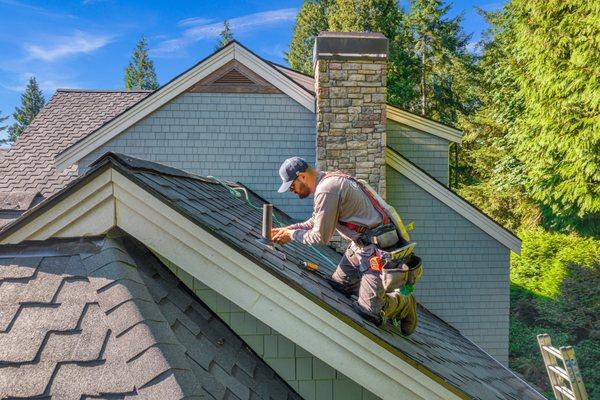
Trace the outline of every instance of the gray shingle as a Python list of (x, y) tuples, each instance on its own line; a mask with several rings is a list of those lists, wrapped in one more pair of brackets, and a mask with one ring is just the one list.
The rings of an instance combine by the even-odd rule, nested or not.
[[(94, 397), (113, 398), (206, 398), (210, 390), (225, 399), (229, 395), (248, 396), (259, 386), (267, 393), (265, 399), (273, 398), (270, 393), (284, 393), (291, 398), (299, 398), (255, 353), (240, 353), (241, 340), (202, 303), (184, 288), (183, 284), (145, 248), (126, 236), (111, 240), (95, 239), (56, 240), (38, 243), (0, 246), (0, 253), (10, 257), (0, 256), (0, 270), (7, 268), (0, 283), (2, 298), (0, 305), (0, 375), (0, 398), (15, 396), (27, 397), (42, 396), (70, 399)], [(238, 379), (232, 371), (239, 362), (249, 374)], [(254, 372), (262, 368), (271, 372), (270, 380), (263, 380)], [(217, 344), (210, 340), (202, 328), (210, 330), (210, 336), (229, 339)], [(85, 257), (74, 255), (79, 245)], [(174, 304), (187, 304), (185, 313)], [(167, 319), (164, 314), (172, 311), (176, 317)], [(39, 259), (30, 256), (37, 253), (47, 254)], [(97, 252), (90, 257), (89, 248), (95, 248)], [(39, 264), (36, 274), (30, 271)], [(148, 289), (147, 284), (154, 285), (153, 291)]]

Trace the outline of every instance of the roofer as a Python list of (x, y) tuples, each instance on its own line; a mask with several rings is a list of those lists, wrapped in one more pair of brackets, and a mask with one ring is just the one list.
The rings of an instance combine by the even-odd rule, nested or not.
[(327, 173), (315, 170), (301, 157), (292, 157), (282, 163), (279, 173), (283, 182), (278, 191), (282, 193), (289, 190), (302, 199), (314, 194), (314, 209), (310, 220), (281, 228), (273, 229), (272, 238), (276, 243), (283, 244), (294, 241), (308, 245), (323, 245), (329, 243), (335, 231), (351, 242), (329, 282), (335, 288), (348, 296), (357, 295), (359, 299), (353, 305), (361, 314), (377, 324), (381, 324), (388, 318), (399, 322), (403, 334), (408, 335), (413, 332), (417, 325), (416, 302), (413, 294), (404, 296), (388, 287), (384, 288), (381, 268), (372, 268), (369, 260), (381, 250), (373, 238), (379, 234), (378, 229), (389, 226), (389, 216), (377, 201), (363, 186), (357, 179), (340, 172)]

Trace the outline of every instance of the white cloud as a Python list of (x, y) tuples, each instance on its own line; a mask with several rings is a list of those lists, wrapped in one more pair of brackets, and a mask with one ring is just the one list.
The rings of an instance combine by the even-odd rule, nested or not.
[(31, 59), (39, 59), (45, 61), (54, 61), (69, 56), (82, 53), (90, 53), (106, 45), (111, 42), (112, 37), (105, 35), (95, 35), (80, 31), (76, 31), (72, 36), (58, 36), (51, 39), (51, 42), (44, 45), (34, 44), (25, 44), (24, 48)]
[(29, 81), (32, 76), (36, 77), (37, 82), (45, 97), (48, 98), (59, 88), (79, 88), (81, 85), (68, 76), (64, 76), (50, 73), (44, 73), (40, 75), (37, 75), (31, 72), (25, 72), (19, 74), (14, 80), (12, 84), (0, 84), (1, 87), (7, 90), (20, 93), (24, 92)]
[(57, 13), (49, 11), (46, 9), (41, 7), (33, 6), (23, 2), (14, 0), (0, 0), (0, 4), (4, 4), (25, 9), (30, 10), (41, 15), (58, 18), (77, 18), (71, 14), (61, 13)]
[(191, 17), (193, 18), (189, 18), (179, 21), (176, 26), (184, 26), (199, 25), (203, 25), (208, 24), (214, 21), (214, 19), (209, 18), (195, 17)]
[[(218, 37), (223, 28), (223, 22), (209, 22), (210, 20), (203, 18), (188, 18), (179, 22), (177, 26), (188, 26), (179, 37), (162, 41), (155, 48), (151, 49), (151, 54), (155, 56), (165, 55), (179, 51), (196, 42), (206, 39), (213, 39)], [(293, 8), (288, 8), (250, 14), (233, 18), (228, 20), (231, 29), (234, 35), (247, 32), (276, 24), (295, 20), (297, 9)]]

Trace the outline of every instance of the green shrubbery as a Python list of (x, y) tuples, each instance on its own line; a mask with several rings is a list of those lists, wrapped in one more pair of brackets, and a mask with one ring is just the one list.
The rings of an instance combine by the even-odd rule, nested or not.
[(551, 392), (548, 380), (537, 344), (536, 335), (540, 333), (550, 333), (554, 346), (573, 345), (584, 378), (584, 382), (591, 399), (600, 399), (600, 240), (591, 238), (548, 232), (538, 228), (521, 232), (520, 236), (523, 240), (522, 254), (511, 259), (511, 313), (510, 336), (510, 367), (522, 374), (531, 382), (546, 390), (546, 394), (551, 398)]

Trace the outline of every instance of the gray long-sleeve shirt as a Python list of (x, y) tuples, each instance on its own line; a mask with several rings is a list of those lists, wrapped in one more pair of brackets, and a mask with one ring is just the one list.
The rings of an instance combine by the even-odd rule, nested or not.
[(379, 226), (383, 221), (381, 214), (374, 207), (367, 196), (355, 181), (344, 177), (334, 176), (323, 179), (326, 172), (319, 172), (317, 178), (317, 185), (314, 197), (314, 204), (313, 213), (310, 219), (304, 222), (288, 226), (292, 231), (292, 240), (310, 245), (321, 244), (327, 244), (336, 229), (342, 237), (354, 241), (361, 235), (338, 222), (344, 222), (372, 228)]

